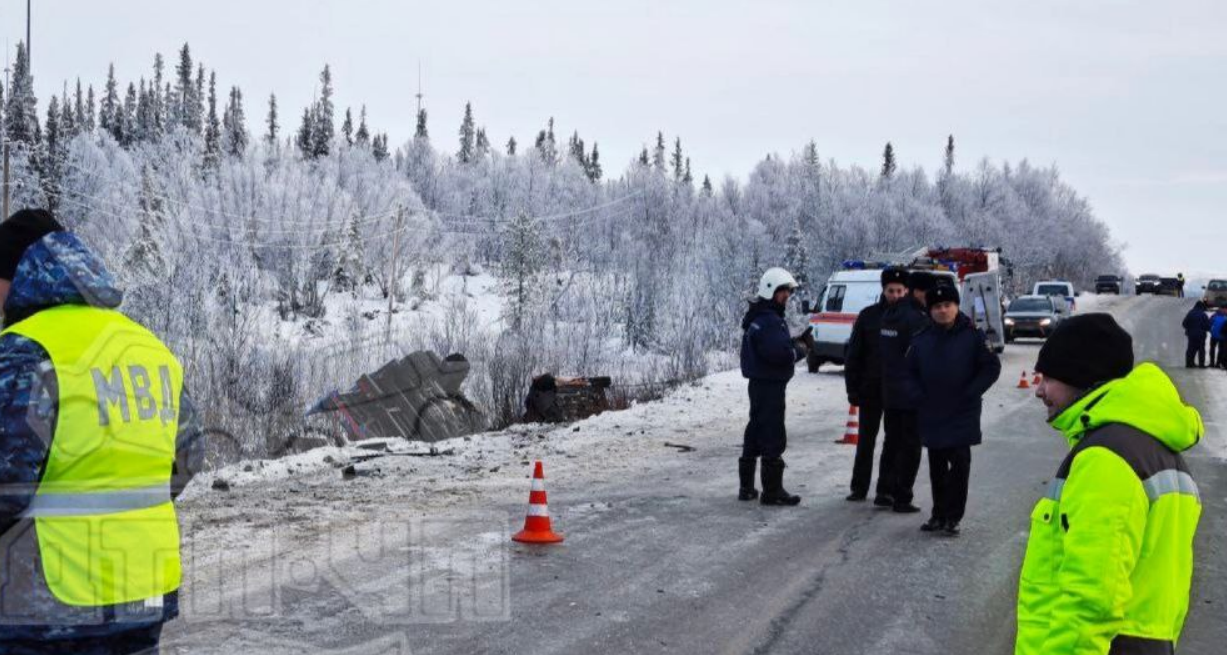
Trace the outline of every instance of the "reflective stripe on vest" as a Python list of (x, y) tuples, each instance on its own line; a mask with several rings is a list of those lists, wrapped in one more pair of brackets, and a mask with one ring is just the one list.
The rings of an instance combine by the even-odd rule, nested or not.
[(181, 578), (178, 525), (169, 489), (174, 461), (182, 371), (176, 358), (154, 335), (119, 312), (80, 305), (67, 305), (43, 310), (3, 331), (30, 338), (46, 350), (54, 367), (58, 390), (56, 423), (43, 475), (26, 516), (33, 519), (45, 583), (57, 600), (68, 605), (93, 607), (126, 603), (163, 595), (178, 588)]

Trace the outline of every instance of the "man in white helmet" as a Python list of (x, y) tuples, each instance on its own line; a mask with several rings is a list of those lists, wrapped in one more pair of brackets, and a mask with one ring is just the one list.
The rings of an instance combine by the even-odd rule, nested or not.
[(794, 277), (782, 268), (772, 268), (764, 274), (758, 286), (757, 297), (751, 304), (742, 324), (743, 334), (740, 359), (743, 376), (749, 380), (750, 418), (744, 434), (743, 452), (739, 462), (740, 500), (752, 500), (760, 496), (754, 485), (757, 458), (762, 458), (762, 505), (798, 505), (801, 497), (789, 494), (782, 486), (782, 477), (785, 465), (782, 455), (786, 447), (785, 416), (785, 388), (794, 373), (795, 363), (806, 356), (803, 337), (792, 338), (784, 318), (787, 302), (798, 285)]

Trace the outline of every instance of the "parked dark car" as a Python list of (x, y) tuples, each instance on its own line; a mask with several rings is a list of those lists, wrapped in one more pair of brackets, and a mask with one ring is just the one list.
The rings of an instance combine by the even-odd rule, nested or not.
[(1123, 280), (1122, 276), (1112, 275), (1102, 275), (1097, 278), (1095, 285), (1095, 292), (1098, 294), (1114, 294), (1118, 295), (1122, 292)]
[(1179, 279), (1174, 277), (1162, 277), (1160, 281), (1158, 289), (1154, 293), (1157, 295), (1179, 297), (1181, 290), (1181, 285)]
[(1161, 277), (1154, 274), (1144, 274), (1137, 279), (1135, 286), (1136, 295), (1141, 295), (1145, 293), (1157, 294), (1159, 291)]
[(1054, 296), (1030, 295), (1019, 297), (1011, 302), (1004, 317), (1005, 341), (1012, 342), (1018, 338), (1037, 338), (1046, 339), (1059, 324), (1064, 314), (1058, 311), (1057, 302), (1064, 302), (1062, 298)]

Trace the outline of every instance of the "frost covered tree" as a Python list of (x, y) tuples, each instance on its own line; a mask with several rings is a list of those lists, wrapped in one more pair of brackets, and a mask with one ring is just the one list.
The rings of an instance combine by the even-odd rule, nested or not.
[(390, 154), (388, 135), (386, 133), (375, 136), (372, 145), (372, 154), (376, 162), (382, 162), (389, 158)]
[(510, 157), (515, 157), (517, 153), (517, 143), (515, 138), (512, 135), (508, 140), (506, 147), (506, 154)]
[(949, 135), (948, 138), (945, 150), (943, 162), (943, 173), (947, 176), (952, 175), (954, 171), (955, 159), (955, 148), (953, 135)]
[(897, 167), (893, 145), (888, 141), (883, 152), (883, 162), (880, 175), (883, 180), (889, 181), (895, 174)]
[(216, 74), (212, 73), (209, 79), (207, 109), (207, 116), (204, 137), (204, 153), (203, 166), (207, 171), (215, 168), (219, 159), (221, 151), (221, 129), (217, 109), (216, 84)]
[(277, 103), (275, 94), (270, 94), (268, 104), (268, 109), (265, 121), (266, 129), (264, 140), (267, 147), (274, 148), (278, 142), (278, 134), (280, 126), (278, 122), (278, 114)]
[(311, 128), (312, 146), (312, 155), (316, 158), (327, 156), (330, 152), (335, 133), (334, 116), (332, 78), (330, 67), (326, 64), (320, 74), (320, 82), (321, 86), (320, 95), (313, 112), (314, 123)]
[(804, 288), (808, 283), (808, 271), (809, 267), (808, 254), (805, 244), (805, 236), (799, 216), (794, 223), (793, 228), (785, 241), (785, 250), (784, 267), (794, 274), (799, 284)]
[(137, 140), (137, 110), (138, 98), (135, 84), (129, 83), (117, 122), (118, 126), (117, 131), (119, 135), (117, 140), (126, 147), (130, 146)]
[(679, 136), (675, 140), (674, 148), (671, 157), (671, 167), (673, 171), (674, 182), (680, 184), (683, 180), (684, 172), (684, 157)]
[(346, 145), (350, 147), (354, 146), (354, 127), (352, 113), (351, 109), (347, 107), (345, 111), (345, 117), (343, 121), (341, 129), (342, 135)]
[(461, 125), (459, 129), (459, 148), (456, 156), (458, 161), (463, 164), (469, 163), (474, 160), (475, 137), (475, 128), (472, 114), (471, 103), (466, 102), (464, 114)]
[(179, 62), (176, 68), (176, 79), (174, 116), (175, 122), (193, 133), (199, 134), (202, 126), (200, 122), (201, 108), (201, 99), (199, 95), (197, 85), (193, 80), (194, 65), (188, 44), (184, 43), (179, 53)]
[(362, 105), (360, 112), (359, 124), (355, 133), (354, 142), (361, 147), (366, 147), (370, 145), (370, 134), (367, 122), (367, 113), (366, 106)]
[(304, 159), (314, 159), (314, 141), (313, 130), (315, 121), (312, 112), (310, 108), (304, 108), (302, 118), (299, 129), (296, 136), (295, 143)]
[(350, 217), (344, 233), (344, 238), (333, 276), (334, 282), (337, 286), (338, 290), (351, 292), (356, 296), (357, 291), (366, 277), (365, 258), (361, 232), (360, 217), (356, 214)]
[(36, 144), (38, 132), (40, 131), (36, 99), (33, 88), (33, 80), (24, 43), (19, 40), (6, 101), (4, 118), (9, 141), (31, 148)]
[(519, 330), (524, 326), (525, 320), (533, 314), (542, 292), (540, 277), (544, 252), (538, 220), (521, 211), (504, 226), (502, 238), (503, 259), (501, 269), (504, 293), (507, 299), (507, 320), (513, 330)]
[(475, 161), (483, 161), (490, 155), (491, 147), (484, 126), (477, 129), (475, 136), (474, 155)]
[(588, 178), (592, 183), (597, 183), (601, 180), (603, 173), (602, 167), (600, 161), (598, 146), (594, 141), (591, 152), (587, 159), (587, 163), (585, 171)]
[(664, 138), (662, 132), (658, 132), (652, 160), (653, 168), (660, 173), (664, 174), (666, 167), (666, 150)]
[(242, 157), (246, 152), (249, 141), (243, 104), (242, 93), (239, 87), (235, 86), (231, 88), (223, 122), (224, 132), (224, 147), (227, 154), (234, 157)]
[(424, 107), (417, 112), (414, 138), (417, 139), (425, 140), (429, 138), (427, 125), (427, 112)]
[(109, 67), (108, 74), (104, 89), (104, 94), (99, 107), (99, 126), (106, 131), (118, 142), (122, 142), (122, 132), (121, 103), (118, 91), (118, 83), (115, 77), (113, 62)]

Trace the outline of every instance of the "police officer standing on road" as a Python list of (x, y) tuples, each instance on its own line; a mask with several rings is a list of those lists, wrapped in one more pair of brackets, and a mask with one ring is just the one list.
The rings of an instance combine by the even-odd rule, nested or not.
[(908, 277), (909, 296), (893, 305), (884, 312), (880, 333), (880, 348), (883, 374), (884, 440), (884, 455), (891, 463), (892, 480), (890, 497), (878, 497), (873, 504), (884, 507), (889, 506), (897, 513), (915, 513), (921, 511), (913, 503), (913, 489), (922, 454), (922, 447), (918, 431), (916, 405), (908, 391), (906, 354), (914, 336), (926, 327), (929, 322), (924, 302), (927, 291), (934, 286), (936, 279), (932, 274), (924, 271), (913, 271)]
[(920, 528), (926, 532), (939, 532), (948, 536), (956, 536), (966, 508), (971, 460), (971, 447), (982, 442), (981, 421), (982, 397), (997, 380), (1001, 371), (1001, 364), (983, 332), (960, 309), (959, 290), (950, 284), (939, 284), (927, 292), (927, 304), (933, 324), (915, 337), (907, 355), (912, 392), (918, 408), (918, 423), (921, 440), (928, 451), (933, 507), (931, 518)]
[(1205, 368), (1206, 346), (1207, 335), (1211, 333), (1212, 323), (1206, 312), (1206, 307), (1204, 301), (1197, 301), (1194, 306), (1188, 313), (1182, 323), (1188, 340), (1186, 352), (1186, 368)]
[(787, 302), (798, 285), (792, 275), (780, 268), (772, 268), (765, 272), (758, 287), (756, 300), (752, 302), (742, 322), (743, 334), (740, 356), (742, 375), (749, 379), (750, 418), (744, 434), (743, 452), (739, 460), (740, 500), (752, 500), (759, 496), (754, 484), (757, 458), (762, 458), (762, 505), (798, 505), (801, 499), (785, 490), (781, 481), (785, 465), (782, 455), (786, 447), (785, 414), (785, 392), (787, 384), (794, 374), (796, 362), (804, 358), (807, 352), (802, 337), (792, 338), (784, 317)]
[(1198, 442), (1205, 431), (1199, 413), (1183, 402), (1176, 387), (1161, 369), (1147, 362), (1135, 368), (1131, 337), (1108, 314), (1087, 314), (1063, 321), (1041, 349), (1035, 369), (1044, 376), (1035, 394), (1046, 405), (1049, 425), (1062, 433), (1072, 448), (1031, 515), (1031, 526), (1019, 587), (1016, 655), (1173, 654), (1189, 605), (1194, 539), (1202, 508), (1197, 487), (1181, 454)]
[[(859, 408), (859, 432), (851, 484), (851, 493), (845, 498), (849, 501), (861, 501), (867, 498), (872, 477), (874, 452), (882, 416), (882, 368), (879, 343), (882, 319), (887, 308), (901, 301), (908, 294), (907, 285), (908, 273), (904, 269), (892, 267), (883, 270), (881, 277), (883, 292), (880, 301), (862, 310), (854, 323), (845, 358), (845, 383), (849, 404)], [(884, 445), (880, 459), (875, 502), (890, 504), (884, 499), (892, 497), (893, 476), (887, 450)]]
[(156, 651), (163, 623), (178, 615), (178, 589), (181, 579), (178, 526), (173, 501), (200, 465), (201, 451), (178, 360), (153, 334), (116, 310), (123, 297), (99, 259), (44, 210), (21, 210), (0, 225), (0, 296), (5, 326), (0, 335), (0, 653), (128, 653)]

